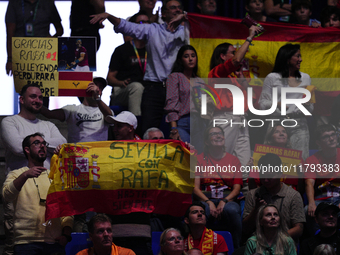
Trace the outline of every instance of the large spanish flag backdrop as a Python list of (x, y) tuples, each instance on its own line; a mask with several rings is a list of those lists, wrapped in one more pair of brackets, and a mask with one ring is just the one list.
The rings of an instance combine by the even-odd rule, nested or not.
[[(339, 60), (340, 56), (340, 29), (336, 28), (315, 28), (299, 25), (265, 22), (260, 24), (266, 29), (263, 34), (254, 39), (245, 58), (245, 65), (249, 70), (245, 72), (252, 78), (264, 78), (272, 71), (274, 64), (276, 55), (280, 47), (288, 43), (299, 43), (301, 47), (301, 52), (303, 61), (301, 65), (301, 71), (311, 75), (313, 85), (317, 87), (316, 94), (316, 103), (314, 113), (322, 115), (329, 115), (329, 111), (334, 98), (340, 93), (340, 73), (340, 64)], [(233, 44), (236, 48), (242, 45), (249, 34), (248, 28), (242, 24), (240, 19), (236, 19), (196, 14), (188, 14), (190, 26), (190, 43), (197, 50), (199, 67), (199, 73), (200, 77), (204, 78), (208, 76), (210, 61), (211, 56), (215, 47), (220, 44), (226, 42)], [(259, 82), (250, 85), (255, 86), (254, 91), (260, 91), (263, 82)]]
[(170, 140), (146, 140), (142, 141), (115, 141), (93, 142), (74, 144), (64, 144), (59, 154), (52, 157), (50, 178), (53, 180), (46, 200), (46, 220), (59, 217), (79, 214), (89, 211), (93, 211), (115, 215), (139, 212), (166, 214), (177, 216), (182, 216), (192, 201), (192, 193), (194, 185), (194, 179), (190, 178), (190, 152), (182, 142)]

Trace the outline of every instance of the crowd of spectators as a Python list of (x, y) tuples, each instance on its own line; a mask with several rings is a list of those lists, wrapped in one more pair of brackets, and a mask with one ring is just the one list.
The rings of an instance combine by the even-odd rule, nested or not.
[[(60, 144), (112, 140), (171, 139), (186, 142), (197, 156), (197, 167), (202, 170), (212, 166), (232, 166), (238, 171), (223, 173), (196, 173), (193, 194), (193, 201), (182, 219), (174, 219), (176, 227), (183, 226), (180, 230), (173, 228), (165, 229), (160, 239), (161, 254), (173, 255), (192, 254), (228, 254), (228, 248), (222, 236), (215, 233), (213, 229), (229, 231), (232, 235), (235, 254), (296, 254), (300, 245), (300, 254), (310, 254), (327, 249), (340, 255), (340, 243), (337, 227), (340, 199), (340, 179), (330, 169), (339, 171), (340, 150), (338, 146), (339, 118), (338, 110), (339, 98), (335, 100), (330, 124), (318, 125), (315, 134), (310, 134), (306, 117), (296, 105), (288, 105), (284, 111), (281, 106), (281, 88), (306, 88), (312, 84), (309, 74), (300, 72), (302, 57), (299, 43), (287, 43), (279, 49), (271, 73), (265, 78), (259, 102), (260, 109), (265, 110), (275, 107), (272, 116), (280, 120), (297, 119), (295, 128), (276, 125), (268, 129), (262, 144), (280, 149), (292, 149), (302, 153), (297, 166), (305, 174), (290, 178), (281, 172), (264, 175), (257, 173), (249, 176), (241, 171), (242, 167), (256, 165), (251, 153), (249, 129), (226, 125), (212, 126), (211, 118), (232, 119), (236, 122), (244, 122), (246, 115), (233, 115), (233, 95), (224, 89), (215, 89), (222, 101), (213, 106), (208, 117), (201, 116), (200, 104), (204, 94), (204, 82), (198, 75), (198, 56), (194, 47), (190, 45), (188, 20), (180, 0), (164, 0), (161, 12), (153, 13), (156, 0), (139, 0), (140, 10), (127, 21), (105, 12), (105, 5), (103, 0), (73, 1), (71, 15), (72, 36), (96, 36), (99, 48), (100, 41), (99, 30), (106, 19), (113, 23), (115, 31), (124, 35), (126, 42), (114, 50), (106, 79), (97, 76), (87, 87), (88, 97), (82, 98), (79, 105), (68, 105), (60, 109), (50, 110), (43, 105), (43, 97), (38, 85), (28, 84), (21, 89), (19, 114), (4, 118), (1, 124), (1, 134), (6, 152), (6, 179), (3, 188), (6, 247), (3, 254), (44, 254), (63, 254), (65, 245), (70, 241), (72, 231), (89, 232), (94, 247), (78, 253), (82, 254), (152, 254), (151, 245), (152, 218), (158, 216), (137, 212), (117, 216), (97, 214), (87, 223), (85, 214), (53, 219), (51, 225), (43, 228), (47, 190), (50, 183), (48, 176), (51, 156), (59, 150)], [(314, 19), (312, 0), (246, 0), (243, 7), (253, 19), (259, 22), (284, 22), (321, 29), (325, 27), (340, 27), (339, 2), (328, 0), (327, 5)], [(10, 0), (6, 16), (7, 38), (7, 58), (6, 71), (9, 75), (12, 70), (11, 40), (13, 36), (49, 36), (49, 24), (55, 25), (57, 37), (64, 32), (53, 0)], [(228, 42), (218, 45), (211, 54), (209, 78), (227, 78), (247, 97), (248, 80), (242, 69), (243, 59), (254, 37), (261, 33), (261, 26), (250, 26), (249, 35), (238, 49)], [(221, 2), (213, 0), (197, 0), (197, 10), (203, 15), (216, 15)], [(265, 153), (257, 162), (257, 166), (283, 167), (279, 153)], [(111, 106), (118, 104), (129, 109), (116, 114), (101, 99), (102, 91), (107, 85), (112, 86)], [(67, 141), (53, 123), (36, 118), (38, 114), (67, 123), (68, 135)], [(318, 153), (310, 155), (310, 135), (319, 147)], [(277, 105), (273, 105), (272, 87), (278, 88)], [(287, 98), (303, 99), (302, 93), (290, 93)], [(159, 129), (163, 118), (169, 125), (169, 131)], [(305, 101), (304, 107), (313, 112), (313, 104)], [(80, 53), (73, 65), (81, 63), (84, 54)], [(77, 47), (82, 48), (82, 41), (78, 38)], [(247, 99), (243, 107), (248, 110)], [(311, 171), (320, 168), (326, 171)], [(321, 233), (314, 235), (319, 228)]]

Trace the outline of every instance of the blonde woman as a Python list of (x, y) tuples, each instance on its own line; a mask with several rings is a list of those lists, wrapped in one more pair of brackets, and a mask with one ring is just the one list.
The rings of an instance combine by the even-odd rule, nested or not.
[(249, 238), (246, 244), (246, 247), (244, 255), (250, 255), (256, 253), (267, 255), (297, 255), (295, 245), (293, 240), (287, 233), (287, 227), (276, 206), (271, 204), (265, 206), (260, 207), (257, 217), (256, 224), (256, 228), (255, 235)]
[(184, 240), (182, 236), (181, 235), (180, 231), (174, 228), (169, 228), (165, 230), (164, 230), (160, 238), (160, 245), (161, 249), (159, 253), (159, 255), (187, 255), (187, 254), (184, 250)]

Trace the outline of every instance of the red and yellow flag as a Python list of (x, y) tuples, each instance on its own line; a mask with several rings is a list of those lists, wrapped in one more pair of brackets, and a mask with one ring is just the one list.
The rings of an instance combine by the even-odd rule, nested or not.
[[(329, 115), (329, 111), (334, 98), (340, 93), (340, 64), (339, 60), (340, 40), (340, 29), (336, 28), (314, 28), (301, 25), (295, 25), (291, 24), (265, 22), (260, 24), (264, 27), (265, 31), (262, 35), (254, 39), (245, 57), (245, 61), (244, 65), (249, 69), (244, 72), (251, 78), (264, 78), (272, 71), (277, 53), (280, 47), (288, 43), (299, 43), (301, 47), (301, 52), (303, 61), (301, 65), (301, 71), (309, 74), (312, 79), (312, 85), (316, 86), (316, 102), (314, 113), (322, 115)], [(242, 24), (240, 19), (236, 19), (196, 14), (188, 14), (190, 25), (190, 43), (197, 51), (199, 62), (199, 75), (204, 78), (208, 76), (210, 61), (213, 51), (217, 45), (226, 42), (230, 43), (237, 48), (242, 45), (249, 34), (248, 28)], [(260, 93), (262, 84), (258, 82), (250, 85), (252, 85), (256, 94)]]
[(93, 73), (91, 72), (58, 72), (59, 76), (59, 91), (58, 95), (61, 96), (76, 96), (85, 97), (90, 96), (86, 94), (86, 87), (87, 89), (89, 83), (92, 82), (93, 77), (92, 79)]
[(190, 177), (190, 152), (182, 142), (170, 140), (153, 141), (148, 139), (143, 141), (115, 141), (93, 142), (74, 144), (64, 144), (58, 156), (52, 157), (50, 177), (53, 181), (49, 190), (46, 203), (46, 220), (63, 216), (80, 214), (89, 211), (101, 212), (116, 215), (139, 212), (166, 214), (177, 216), (183, 216), (188, 206), (192, 201), (192, 193), (194, 185), (194, 179)]

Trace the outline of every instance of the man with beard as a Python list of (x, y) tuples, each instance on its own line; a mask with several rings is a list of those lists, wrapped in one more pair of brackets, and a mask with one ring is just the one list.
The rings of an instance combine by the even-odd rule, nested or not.
[(74, 69), (74, 71), (88, 72), (90, 71), (89, 67), (88, 58), (88, 54), (86, 48), (82, 46), (82, 41), (81, 39), (77, 39), (76, 42), (76, 47), (77, 45), (75, 52), (75, 60), (72, 62), (71, 63), (72, 66), (76, 66)]
[[(28, 135), (37, 132), (43, 134), (49, 144), (49, 148), (52, 153), (47, 153), (47, 160), (44, 161), (44, 167), (48, 169), (50, 166), (50, 161), (54, 148), (60, 144), (66, 143), (66, 139), (61, 135), (57, 127), (52, 123), (48, 121), (43, 121), (36, 118), (43, 104), (43, 98), (39, 86), (34, 84), (27, 84), (22, 88), (19, 99), (20, 105), (20, 112), (16, 115), (4, 118), (1, 123), (1, 133), (3, 144), (5, 149), (6, 167), (5, 175), (7, 175), (10, 171), (21, 168), (27, 165), (28, 162), (24, 154), (21, 144), (24, 138)], [(3, 200), (4, 212), (4, 221), (6, 238), (4, 252), (6, 254), (12, 254), (13, 244), (13, 204)]]
[(47, 159), (44, 163), (45, 168), (49, 168), (51, 156), (54, 148), (60, 144), (66, 143), (66, 139), (61, 134), (56, 126), (52, 123), (48, 121), (43, 121), (35, 117), (40, 111), (43, 105), (42, 98), (42, 94), (38, 85), (32, 84), (27, 84), (22, 88), (19, 99), (20, 105), (20, 112), (16, 115), (4, 118), (1, 123), (1, 134), (5, 149), (6, 167), (6, 175), (12, 170), (20, 168), (27, 165), (27, 160), (22, 149), (21, 144), (22, 140), (28, 135), (37, 132), (42, 133), (49, 144), (48, 152)]
[(114, 138), (114, 140), (140, 140), (139, 136), (135, 134), (135, 131), (137, 127), (137, 120), (136, 116), (132, 113), (128, 111), (123, 111), (116, 116), (109, 115), (104, 119), (109, 123), (113, 124), (112, 135)]
[(27, 166), (12, 171), (8, 174), (3, 187), (2, 196), (8, 201), (13, 202), (14, 208), (14, 253), (19, 255), (24, 254), (46, 254), (65, 253), (64, 247), (71, 239), (71, 233), (73, 224), (73, 220), (71, 216), (53, 219), (48, 223), (45, 222), (46, 199), (50, 182), (48, 170), (44, 166), (44, 162), (46, 158), (48, 144), (43, 138), (43, 134), (37, 133), (26, 136), (22, 143), (22, 149), (28, 161)]
[(60, 109), (50, 110), (43, 106), (40, 113), (47, 118), (52, 119), (56, 119), (62, 122), (67, 122), (68, 136), (68, 143), (90, 142), (95, 141), (107, 141), (109, 124), (105, 121), (105, 117), (109, 115), (113, 115), (113, 113), (107, 105), (101, 100), (102, 92), (106, 86), (106, 79), (99, 77), (95, 77), (92, 82), (88, 84), (87, 93), (92, 94), (92, 97), (85, 97), (80, 105), (67, 105)]
[(339, 207), (331, 203), (321, 202), (317, 207), (315, 211), (315, 220), (317, 224), (318, 224), (320, 228), (320, 232), (312, 237), (307, 239), (303, 241), (300, 247), (300, 255), (313, 254), (317, 246), (321, 244), (330, 244), (336, 250), (336, 254), (339, 255), (340, 253), (340, 233), (337, 226), (338, 221), (337, 216), (340, 211)]
[[(133, 212), (121, 215), (108, 215), (112, 221), (112, 239), (115, 244), (119, 246), (128, 248), (132, 250), (137, 254), (152, 255), (151, 242), (151, 235), (150, 214), (143, 212)], [(112, 133), (114, 137), (114, 140), (141, 140), (135, 133), (135, 129), (137, 128), (137, 118), (130, 111), (123, 111), (116, 116), (107, 116), (105, 120), (113, 125)]]
[(206, 221), (205, 206), (200, 202), (193, 202), (187, 210), (185, 214), (184, 222), (189, 226), (190, 232), (188, 236), (184, 241), (185, 247), (185, 251), (197, 248), (202, 251), (203, 254), (207, 254), (220, 255), (227, 254), (228, 250), (227, 244), (222, 236), (205, 227)]

